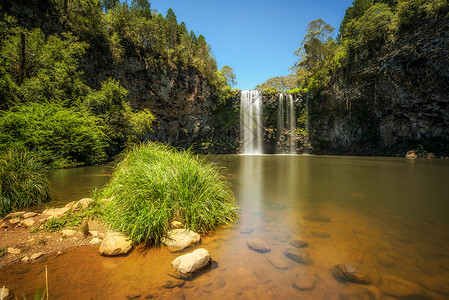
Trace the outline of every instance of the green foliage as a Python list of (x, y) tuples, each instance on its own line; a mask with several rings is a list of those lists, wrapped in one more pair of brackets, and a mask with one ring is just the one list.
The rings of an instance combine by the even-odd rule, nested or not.
[(226, 82), (226, 84), (232, 88), (233, 87), (237, 84), (236, 77), (236, 76), (233, 72), (233, 68), (227, 65), (226, 65), (224, 66), (223, 66), (220, 72), (222, 73), (225, 78)]
[(22, 209), (51, 200), (51, 187), (45, 173), (45, 167), (36, 156), (26, 151), (11, 148), (0, 154), (0, 216), (5, 215), (14, 210)]
[(44, 225), (44, 229), (50, 232), (55, 232), (61, 230), (66, 224), (66, 220), (64, 219), (52, 218), (48, 220), (47, 220)]
[(154, 117), (148, 109), (133, 112), (127, 101), (127, 97), (128, 91), (120, 85), (118, 81), (111, 78), (107, 81), (103, 82), (100, 90), (90, 93), (85, 99), (81, 106), (85, 110), (96, 116), (102, 118), (107, 126), (105, 130), (106, 135), (109, 137), (110, 149), (109, 148), (110, 156), (114, 155), (121, 151), (121, 147), (129, 141), (135, 141), (142, 138), (152, 130), (151, 128)]
[(53, 103), (30, 103), (17, 107), (13, 110), (0, 112), (0, 149), (4, 150), (13, 147), (23, 148), (33, 152), (43, 160), (48, 165), (52, 167), (65, 167), (83, 165), (90, 165), (102, 162), (106, 159), (106, 155), (105, 150), (107, 146), (106, 138), (103, 132), (102, 120), (85, 112), (78, 112), (72, 109), (62, 107)]
[(376, 4), (367, 9), (361, 17), (353, 20), (347, 24), (345, 32), (345, 39), (351, 42), (353, 47), (358, 47), (371, 50), (379, 49), (387, 39), (389, 35), (394, 16), (390, 7), (385, 4)]
[[(22, 102), (44, 102), (50, 100), (69, 106), (76, 102), (82, 96), (88, 93), (88, 88), (82, 81), (80, 77), (81, 73), (78, 69), (78, 60), (85, 52), (87, 45), (85, 42), (79, 42), (78, 38), (69, 33), (58, 36), (49, 36), (47, 39), (41, 29), (36, 29), (29, 31), (18, 27), (12, 30), (13, 33), (7, 37), (6, 41), (0, 52), (0, 58), (4, 63), (5, 70), (10, 78), (5, 81), (13, 81), (13, 83), (6, 83), (7, 91), (15, 90), (15, 97)], [(25, 42), (25, 56), (22, 52), (22, 35)], [(12, 89), (15, 85), (18, 89)]]
[(287, 76), (279, 76), (271, 78), (266, 81), (260, 85), (258, 85), (254, 88), (257, 90), (264, 91), (268, 89), (274, 89), (277, 91), (284, 92), (288, 90), (293, 89), (295, 88), (297, 84), (296, 79), (294, 74), (290, 74)]
[(97, 202), (104, 198), (112, 198), (103, 208), (105, 220), (114, 228), (128, 234), (133, 241), (159, 244), (169, 228), (171, 220), (179, 220), (189, 229), (204, 232), (213, 228), (220, 224), (227, 224), (233, 222), (236, 218), (237, 209), (231, 190), (220, 174), (219, 170), (195, 156), (189, 151), (183, 151), (179, 152), (172, 148), (156, 143), (147, 143), (139, 145), (134, 145), (121, 154), (111, 179), (107, 185), (94, 195)]

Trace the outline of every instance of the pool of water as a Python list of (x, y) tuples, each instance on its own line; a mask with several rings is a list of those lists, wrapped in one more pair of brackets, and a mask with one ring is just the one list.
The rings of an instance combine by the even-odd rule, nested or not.
[[(241, 208), (239, 222), (233, 226), (220, 228), (202, 237), (201, 246), (210, 251), (215, 267), (179, 287), (171, 289), (163, 288), (164, 283), (172, 278), (167, 274), (171, 261), (181, 254), (168, 252), (165, 248), (149, 249), (136, 248), (130, 255), (116, 258), (102, 257), (98, 254), (98, 246), (69, 249), (61, 254), (45, 256), (42, 261), (8, 266), (0, 270), (0, 283), (15, 291), (16, 295), (29, 295), (45, 284), (45, 267), (47, 265), (50, 299), (125, 299), (140, 295), (140, 299), (155, 297), (175, 299), (390, 299), (385, 290), (398, 294), (405, 288), (398, 283), (387, 285), (389, 275), (414, 283), (404, 289), (417, 289), (416, 299), (449, 299), (449, 198), (448, 194), (449, 160), (408, 160), (401, 158), (370, 158), (321, 156), (271, 155), (251, 156), (225, 155), (207, 157), (210, 162), (226, 168), (225, 173)], [(52, 179), (59, 204), (84, 197), (76, 193), (104, 183), (111, 169), (97, 167), (80, 171), (62, 170)], [(370, 276), (373, 284), (364, 286), (337, 280), (331, 272), (334, 265), (348, 262)], [(297, 239), (306, 241), (312, 265), (301, 264), (285, 256), (286, 250), (295, 248), (290, 243)], [(247, 241), (254, 238), (266, 240), (271, 249), (268, 253), (258, 253), (248, 248)], [(297, 279), (304, 276), (314, 278), (315, 284), (312, 290), (302, 291), (297, 288)]]

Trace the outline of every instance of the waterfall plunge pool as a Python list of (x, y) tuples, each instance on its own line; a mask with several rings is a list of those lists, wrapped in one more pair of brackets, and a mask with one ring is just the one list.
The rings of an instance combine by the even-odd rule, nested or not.
[[(380, 299), (395, 288), (400, 292), (400, 286), (385, 286), (387, 276), (393, 276), (414, 283), (413, 287), (430, 299), (447, 299), (449, 292), (449, 200), (447, 196), (447, 181), (449, 173), (449, 160), (439, 160), (390, 158), (279, 155), (217, 155), (207, 157), (211, 162), (227, 168), (225, 172), (241, 208), (239, 220), (234, 226), (222, 228), (203, 236), (200, 247), (208, 249), (217, 266), (173, 289), (162, 288), (165, 282), (173, 279), (167, 273), (171, 261), (181, 254), (168, 252), (165, 248), (148, 249), (136, 248), (131, 254), (121, 257), (103, 257), (98, 254), (98, 246), (72, 248), (59, 255), (44, 256), (45, 260), (26, 263), (18, 263), (2, 268), (0, 274), (0, 283), (13, 290), (16, 296), (29, 295), (45, 285), (45, 265), (47, 269), (50, 299), (123, 299), (140, 295), (141, 300), (151, 296), (167, 299), (287, 299), (299, 297), (303, 299), (339, 299), (343, 295), (354, 293), (361, 295), (376, 295), (374, 299)], [(104, 167), (94, 167), (81, 170), (57, 170), (53, 176), (55, 192), (61, 200), (67, 192), (67, 202), (76, 196), (85, 197), (85, 188), (103, 184), (111, 169)], [(339, 281), (332, 275), (331, 268), (339, 263), (350, 263), (371, 277), (373, 284), (365, 286)], [(299, 263), (285, 256), (286, 249), (291, 249), (295, 239), (306, 240), (312, 265)], [(248, 248), (247, 241), (254, 238), (266, 240), (271, 249), (268, 253), (258, 253)], [(311, 290), (299, 290), (297, 280), (303, 276), (313, 277), (315, 284)], [(89, 183), (76, 177), (91, 179)], [(101, 177), (103, 182), (94, 182)]]

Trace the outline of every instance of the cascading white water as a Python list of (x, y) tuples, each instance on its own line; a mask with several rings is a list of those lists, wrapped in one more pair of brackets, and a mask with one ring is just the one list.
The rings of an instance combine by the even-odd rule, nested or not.
[(291, 94), (286, 94), (282, 93), (279, 95), (278, 114), (278, 139), (279, 143), (280, 153), (284, 154), (287, 153), (292, 154), (296, 153), (296, 116), (294, 103), (293, 98)]
[(242, 154), (263, 154), (262, 143), (263, 135), (262, 112), (262, 96), (260, 92), (255, 90), (247, 90), (241, 92), (240, 113), (240, 136), (242, 143)]

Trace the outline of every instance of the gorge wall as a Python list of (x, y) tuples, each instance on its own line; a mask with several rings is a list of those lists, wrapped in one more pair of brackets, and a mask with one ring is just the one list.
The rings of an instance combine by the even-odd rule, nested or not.
[[(395, 43), (393, 51), (389, 50), (374, 54), (366, 53), (359, 56), (354, 62), (349, 74), (337, 74), (324, 95), (314, 100), (311, 106), (311, 136), (314, 153), (330, 153), (364, 155), (403, 155), (405, 151), (418, 147), (422, 147), (429, 151), (449, 155), (449, 17), (431, 22), (425, 22), (420, 26), (402, 34)], [(346, 83), (342, 79), (343, 75), (347, 77)]]
[(133, 108), (140, 109), (149, 108), (156, 118), (153, 131), (147, 134), (150, 139), (170, 144), (174, 146), (187, 148), (193, 145), (196, 149), (200, 149), (201, 143), (211, 138), (213, 133), (212, 123), (212, 107), (216, 97), (216, 91), (193, 67), (189, 70), (180, 70), (175, 67), (163, 70), (158, 70), (146, 67), (144, 61), (134, 57), (124, 58), (120, 64), (110, 64), (105, 67), (101, 67), (91, 59), (87, 59), (83, 64), (84, 76), (90, 83), (99, 86), (101, 82), (111, 77), (120, 81), (121, 85), (129, 91), (128, 98)]

